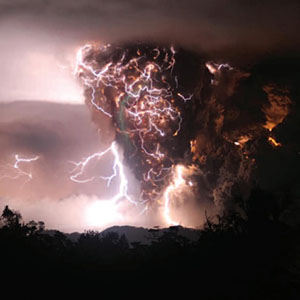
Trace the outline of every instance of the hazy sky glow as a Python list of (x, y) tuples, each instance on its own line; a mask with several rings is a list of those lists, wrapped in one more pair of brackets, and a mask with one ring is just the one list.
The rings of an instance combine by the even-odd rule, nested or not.
[(57, 47), (56, 41), (48, 37), (43, 37), (41, 32), (24, 32), (22, 28), (12, 28), (7, 25), (0, 28), (0, 35), (7, 38), (0, 40), (1, 53), (0, 62), (2, 73), (0, 88), (0, 96), (1, 102), (6, 101), (24, 100), (47, 101), (62, 103), (80, 104), (84, 104), (81, 88), (75, 78), (73, 73), (76, 57), (76, 47), (65, 47), (61, 44)]

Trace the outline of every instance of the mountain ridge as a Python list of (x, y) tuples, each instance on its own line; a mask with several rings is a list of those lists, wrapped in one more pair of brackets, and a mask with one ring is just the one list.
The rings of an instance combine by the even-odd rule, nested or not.
[[(202, 231), (198, 229), (188, 228), (180, 226), (173, 226), (165, 228), (153, 227), (155, 228), (134, 227), (136, 226), (125, 225), (121, 226), (115, 225), (116, 226), (109, 227), (99, 232), (99, 236), (102, 237), (112, 232), (116, 233), (120, 236), (125, 235), (130, 245), (131, 244), (136, 243), (140, 243), (146, 245), (150, 245), (153, 239), (160, 237), (167, 232), (176, 231), (178, 235), (183, 237), (191, 241), (196, 241), (200, 236), (201, 232)], [(69, 239), (73, 242), (77, 241), (81, 235), (88, 231), (82, 232), (83, 233), (77, 232), (68, 233), (60, 232), (63, 234)], [(49, 229), (43, 233), (53, 235), (59, 230), (53, 230)]]

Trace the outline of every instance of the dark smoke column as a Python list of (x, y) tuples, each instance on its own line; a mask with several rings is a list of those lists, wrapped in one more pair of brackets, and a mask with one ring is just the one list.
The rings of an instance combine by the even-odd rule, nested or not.
[(196, 115), (198, 104), (193, 95), (193, 90), (202, 78), (208, 80), (208, 73), (203, 62), (191, 54), (183, 51), (176, 52), (173, 47), (158, 47), (149, 45), (139, 44), (134, 46), (130, 45), (110, 45), (99, 47), (87, 45), (82, 48), (77, 71), (85, 86), (85, 94), (88, 104), (97, 118), (111, 118), (116, 130), (116, 139), (123, 147), (126, 162), (133, 171), (136, 177), (141, 183), (142, 193), (141, 198), (143, 202), (156, 199), (168, 182), (173, 166), (183, 160), (185, 152), (189, 151), (190, 141), (194, 136), (193, 121)]

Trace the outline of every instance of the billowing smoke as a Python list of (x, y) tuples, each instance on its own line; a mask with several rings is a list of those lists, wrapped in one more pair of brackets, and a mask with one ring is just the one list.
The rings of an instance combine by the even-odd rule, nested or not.
[(95, 119), (100, 118), (110, 117), (116, 129), (116, 139), (124, 147), (126, 163), (133, 169), (138, 180), (142, 182), (143, 199), (148, 200), (158, 195), (163, 187), (173, 165), (181, 161), (189, 146), (189, 142), (193, 135), (193, 123), (188, 121), (192, 116), (196, 117), (195, 103), (192, 92), (197, 82), (189, 81), (184, 77), (184, 72), (180, 68), (185, 67), (194, 73), (194, 78), (204, 78), (203, 69), (200, 60), (188, 61), (182, 57), (175, 59), (176, 52), (173, 47), (169, 48), (155, 47), (144, 45), (137, 46), (105, 47), (95, 50), (88, 45), (85, 49), (86, 54), (85, 61), (79, 72), (86, 86), (86, 95), (88, 104), (96, 115)]
[(291, 100), (288, 88), (284, 88), (275, 80), (250, 71), (243, 71), (226, 64), (216, 64), (210, 61), (206, 65), (213, 77), (211, 83), (211, 92), (208, 97), (202, 99), (202, 105), (197, 114), (197, 131), (195, 140), (191, 141), (191, 151), (193, 155), (193, 161), (196, 161), (199, 168), (207, 179), (209, 192), (211, 192), (211, 198), (219, 212), (237, 209), (236, 199), (247, 201), (251, 190), (261, 184), (258, 172), (266, 167), (262, 162), (257, 163), (257, 158), (261, 156), (262, 149), (267, 149), (266, 157), (282, 145), (276, 141), (277, 137), (271, 130), (284, 121), (291, 108)]
[(125, 163), (133, 172), (140, 183), (142, 192), (139, 201), (147, 207), (164, 207), (164, 215), (169, 224), (181, 223), (185, 225), (200, 226), (205, 212), (213, 213), (235, 209), (235, 198), (241, 197), (246, 202), (252, 187), (258, 184), (257, 173), (257, 158), (262, 144), (271, 151), (282, 145), (277, 140), (273, 129), (284, 121), (290, 110), (291, 101), (288, 89), (269, 82), (263, 78), (254, 77), (249, 70), (241, 70), (226, 63), (217, 63), (209, 61), (197, 54), (170, 46), (154, 46), (149, 44), (111, 45), (102, 46), (89, 44), (80, 50), (77, 72), (85, 87), (86, 100), (92, 111), (96, 123), (103, 118), (110, 118), (115, 128), (117, 142), (123, 147)]

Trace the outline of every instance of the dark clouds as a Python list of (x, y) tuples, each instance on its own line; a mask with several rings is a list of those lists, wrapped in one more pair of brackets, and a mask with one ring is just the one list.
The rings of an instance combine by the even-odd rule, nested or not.
[(100, 1), (93, 0), (83, 1), (41, 1), (35, 0), (33, 1), (1, 1), (0, 6), (2, 21), (11, 21), (11, 25), (24, 23), (32, 30), (31, 26), (50, 31), (55, 34), (61, 35), (61, 39), (96, 39), (107, 41), (150, 38), (158, 40), (168, 40), (206, 51), (221, 52), (233, 57), (238, 53), (249, 56), (255, 53), (265, 54), (271, 51), (287, 51), (296, 46), (299, 50), (299, 41), (297, 29), (299, 28), (299, 1), (238, 1), (234, 0), (226, 1), (199, 1), (195, 0), (181, 1), (174, 1), (168, 0), (162, 1), (138, 0), (124, 1), (120, 0)]
[[(227, 81), (225, 76), (220, 77), (215, 94), (206, 104), (206, 108), (200, 111), (199, 123), (202, 133), (196, 141), (197, 156), (207, 154), (206, 159), (202, 166), (202, 170), (210, 175), (210, 183), (215, 187), (213, 193), (216, 203), (230, 210), (236, 204), (233, 200), (237, 197), (247, 198), (250, 189), (257, 186), (270, 193), (274, 196), (272, 205), (277, 206), (280, 216), (284, 220), (284, 214), (299, 210), (299, 173), (300, 154), (299, 135), (299, 60), (291, 60), (277, 57), (259, 63), (250, 71), (248, 75), (238, 81), (235, 85), (233, 94), (227, 93), (228, 87), (233, 86), (234, 81)], [(273, 137), (282, 145), (277, 147), (267, 141), (269, 136)], [(226, 67), (221, 72), (234, 77), (234, 70), (226, 72)], [(270, 120), (274, 121), (274, 127), (266, 126)], [(268, 113), (274, 114), (269, 118)], [(243, 141), (244, 136), (249, 138)], [(287, 217), (284, 221), (289, 222)]]
[(65, 0), (43, 1), (35, 0), (1, 1), (0, 3), (0, 44), (1, 52), (0, 63), (2, 70), (0, 77), (0, 102), (19, 100), (42, 100), (75, 103), (83, 103), (79, 87), (73, 79), (72, 74), (76, 58), (75, 54), (79, 47), (88, 42), (95, 41), (102, 43), (111, 42), (133, 42), (151, 40), (156, 42), (173, 43), (198, 52), (204, 57), (222, 62), (227, 61), (243, 67), (257, 63), (257, 60), (276, 55), (282, 57), (299, 57), (300, 39), (297, 31), (299, 27), (299, 1), (238, 1), (234, 0), (204, 1), (189, 0), (185, 1), (155, 1), (137, 0), (125, 1), (120, 0), (108, 1), (71, 1)]
[(51, 129), (44, 127), (44, 124), (28, 124), (20, 122), (1, 126), (0, 132), (1, 142), (4, 143), (8, 143), (12, 149), (19, 149), (17, 150), (23, 153), (40, 154), (44, 154), (47, 156), (51, 155), (51, 153), (56, 152), (58, 147), (65, 146), (60, 136)]
[[(110, 130), (110, 124), (104, 120), (101, 124), (101, 131), (99, 135), (91, 120), (88, 109), (84, 106), (36, 102), (15, 102), (0, 105), (0, 133), (1, 175), (4, 169), (9, 175), (14, 169), (8, 167), (14, 165), (15, 161), (14, 155), (17, 154), (24, 158), (39, 156), (39, 161), (31, 165), (22, 163), (21, 167), (32, 172), (33, 179), (21, 188), (17, 188), (26, 180), (26, 176), (17, 180), (5, 179), (0, 179), (0, 185), (3, 189), (0, 196), (20, 196), (24, 199), (36, 199), (48, 197), (55, 199), (66, 197), (77, 193), (97, 194), (99, 190), (99, 183), (81, 185), (73, 183), (70, 179), (70, 170), (74, 169), (70, 161), (78, 161), (94, 152), (102, 149), (114, 138)], [(106, 164), (104, 168), (110, 168)]]
[[(48, 155), (54, 152), (64, 152), (63, 149), (67, 147), (74, 148), (73, 152), (82, 151), (86, 144), (97, 145), (99, 142), (91, 142), (97, 135), (92, 132), (96, 130), (89, 121), (90, 117), (86, 109), (82, 106), (57, 104), (46, 102), (31, 102), (17, 102), (1, 104), (1, 122), (0, 133), (2, 142), (8, 139), (11, 146), (26, 153)], [(102, 124), (104, 129), (106, 125)]]

